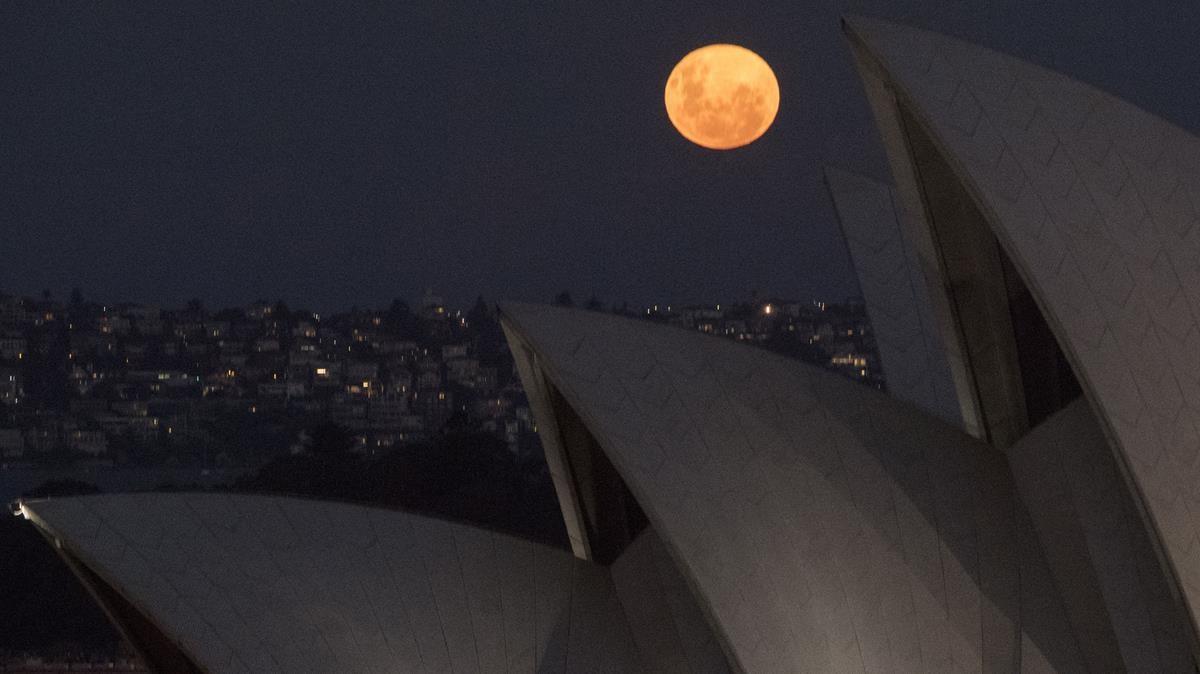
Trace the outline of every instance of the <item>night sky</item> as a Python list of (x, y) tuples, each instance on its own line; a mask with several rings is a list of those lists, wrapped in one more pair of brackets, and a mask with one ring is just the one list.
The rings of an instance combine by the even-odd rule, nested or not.
[[(849, 9), (955, 35), (1058, 69), (1131, 100), (1192, 131), (1200, 131), (1200, 1), (1155, 7), (1139, 2), (889, 0), (853, 5), (805, 2), (648, 3), (644, 2), (426, 2), (336, 3), (336, 10), (299, 3), (196, 3), (187, 9), (174, 2), (8, 2), (0, 3), (0, 290), (33, 295), (47, 288), (61, 298), (75, 285), (93, 299), (178, 305), (195, 296), (216, 307), (265, 297), (319, 310), (416, 298), (429, 285), (456, 304), (484, 297), (547, 301), (559, 290), (632, 303), (734, 300), (757, 291), (786, 297), (838, 299), (858, 292), (820, 175), (823, 162), (884, 177), (883, 156), (837, 21)], [(722, 154), (690, 145), (671, 128), (661, 102), (666, 75), (684, 53), (710, 42), (735, 42), (761, 53), (779, 77), (783, 103), (773, 129), (750, 147)]]

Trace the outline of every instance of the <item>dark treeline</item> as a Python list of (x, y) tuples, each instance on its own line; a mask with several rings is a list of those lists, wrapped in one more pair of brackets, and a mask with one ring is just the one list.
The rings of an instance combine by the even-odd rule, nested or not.
[(471, 523), (559, 546), (567, 546), (565, 529), (549, 475), (540, 454), (523, 462), (496, 435), (468, 430), (451, 430), (428, 441), (406, 445), (402, 449), (375, 455), (352, 454), (353, 437), (345, 428), (327, 422), (310, 430), (307, 451), (274, 459), (253, 474), (237, 481), (232, 489), (245, 492), (281, 494), (346, 501), (383, 507), (398, 508)]

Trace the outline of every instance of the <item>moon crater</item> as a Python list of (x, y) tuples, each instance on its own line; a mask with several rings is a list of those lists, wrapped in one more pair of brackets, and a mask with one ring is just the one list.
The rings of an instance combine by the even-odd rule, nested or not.
[(714, 44), (697, 49), (685, 56), (673, 70), (668, 79), (664, 97), (669, 118), (678, 131), (687, 139), (706, 148), (725, 150), (747, 145), (762, 136), (772, 123), (779, 108), (779, 85), (768, 64), (754, 52), (739, 46), (727, 44)]

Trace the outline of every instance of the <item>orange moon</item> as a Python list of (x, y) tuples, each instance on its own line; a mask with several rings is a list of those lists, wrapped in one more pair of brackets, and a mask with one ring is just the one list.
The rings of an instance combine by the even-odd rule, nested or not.
[(777, 79), (769, 65), (756, 53), (740, 46), (729, 44), (713, 44), (691, 51), (673, 69), (667, 81), (664, 97), (668, 116), (675, 127), (685, 138), (703, 147), (719, 150), (728, 150), (747, 145), (762, 136), (772, 124), (778, 111), (780, 98)]

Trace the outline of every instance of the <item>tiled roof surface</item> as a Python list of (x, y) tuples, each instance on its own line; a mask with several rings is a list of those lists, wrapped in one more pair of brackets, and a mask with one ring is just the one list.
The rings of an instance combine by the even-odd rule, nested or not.
[(1004, 459), (997, 451), (911, 406), (836, 375), (762, 350), (690, 331), (595, 312), (526, 305), (506, 305), (503, 317), (537, 354), (546, 375), (580, 415), (638, 499), (740, 665), (749, 672), (903, 671), (1076, 669), (1078, 652), (1031, 526), (1016, 499)]
[(1063, 75), (995, 52), (936, 34), (871, 19), (852, 18), (846, 24), (879, 63), (899, 95), (929, 127), (953, 166), (973, 189), (997, 235), (1040, 303), (1132, 476), (1157, 529), (1194, 617), (1200, 607), (1200, 330), (1200, 148), (1198, 138), (1126, 102)]
[(142, 494), (86, 496), (26, 503), (35, 521), (160, 626), (199, 665), (211, 672), (636, 672), (642, 669), (608, 570), (573, 558), (569, 552), (474, 528), (401, 512), (308, 500), (229, 494)]

